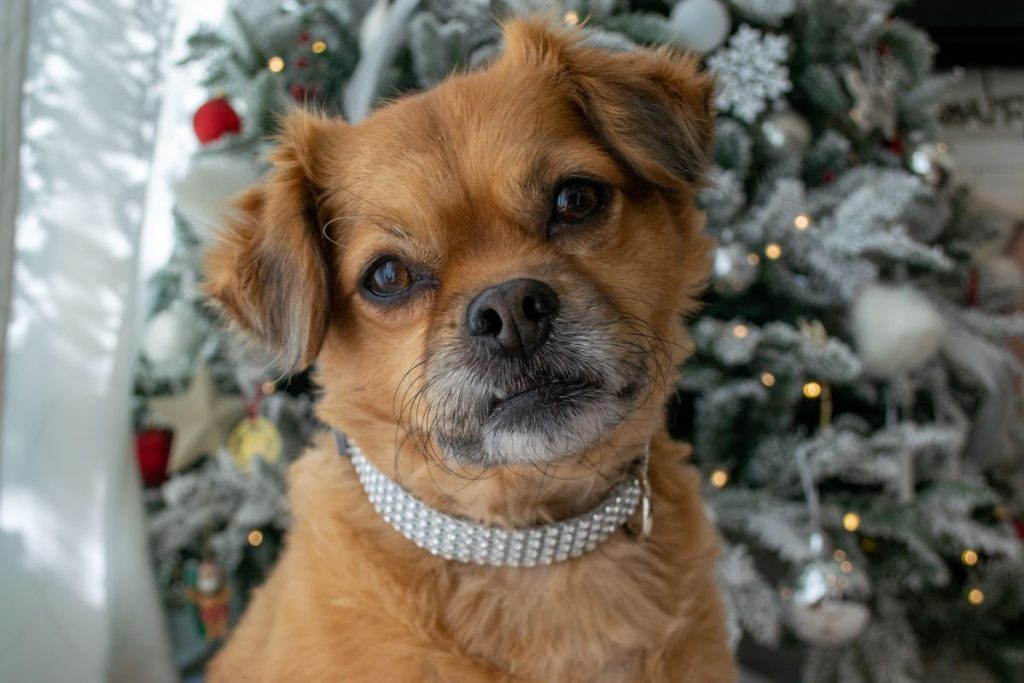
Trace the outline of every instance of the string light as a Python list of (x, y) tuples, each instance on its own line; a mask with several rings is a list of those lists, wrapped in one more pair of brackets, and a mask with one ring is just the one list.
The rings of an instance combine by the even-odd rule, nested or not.
[(723, 469), (715, 469), (710, 476), (710, 480), (713, 486), (717, 488), (722, 488), (729, 482), (729, 475), (727, 471)]
[(279, 73), (284, 70), (285, 66), (285, 60), (279, 56), (272, 56), (268, 61), (267, 65), (269, 70), (274, 73)]
[(774, 375), (768, 372), (761, 373), (760, 379), (763, 385), (767, 387), (772, 387), (775, 383), (776, 379), (775, 379)]
[(961, 555), (961, 559), (964, 565), (969, 566), (973, 566), (977, 564), (979, 558), (977, 552), (972, 549), (967, 548), (963, 551)]
[(818, 398), (822, 392), (822, 385), (814, 381), (809, 381), (804, 384), (802, 389), (804, 396), (810, 399)]
[(860, 516), (855, 512), (847, 512), (843, 517), (843, 528), (849, 531), (855, 531), (860, 528)]
[(267, 382), (262, 383), (260, 388), (262, 393), (266, 396), (272, 395), (276, 390), (276, 386), (274, 382), (270, 381), (265, 381)]
[(755, 253), (749, 253), (746, 258), (749, 264), (754, 266), (758, 265), (760, 261), (760, 257)]
[(577, 12), (571, 10), (565, 13), (564, 19), (566, 24), (571, 25), (577, 25), (579, 22), (579, 16)]
[(982, 590), (978, 588), (974, 588), (968, 591), (967, 598), (970, 603), (974, 605), (979, 605), (983, 602), (985, 598), (984, 594)]
[(838, 562), (843, 562), (846, 558), (846, 553), (841, 549), (836, 549), (833, 554), (834, 559)]
[(765, 255), (768, 259), (772, 260), (776, 260), (781, 256), (782, 250), (780, 245), (776, 243), (769, 243), (765, 248)]
[(316, 54), (321, 54), (327, 50), (327, 43), (321, 40), (313, 42), (311, 46), (311, 51)]
[(853, 564), (848, 560), (843, 560), (840, 564), (840, 570), (845, 574), (850, 574), (853, 570)]
[(937, 151), (941, 154), (947, 154), (949, 151), (949, 145), (944, 142), (939, 142), (936, 146)]
[(744, 338), (748, 335), (749, 331), (748, 327), (742, 324), (738, 324), (734, 326), (733, 331), (734, 336), (740, 339)]
[(797, 230), (802, 231), (808, 228), (810, 224), (810, 218), (805, 214), (799, 214), (794, 220), (794, 226)]
[(263, 541), (263, 535), (261, 531), (257, 529), (254, 529), (249, 532), (248, 537), (248, 541), (250, 545), (255, 547), (260, 545)]

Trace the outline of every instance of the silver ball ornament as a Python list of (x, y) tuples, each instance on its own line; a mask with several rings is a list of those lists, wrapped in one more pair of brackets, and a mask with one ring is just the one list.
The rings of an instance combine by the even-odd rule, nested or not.
[(789, 625), (793, 632), (804, 641), (816, 646), (835, 646), (850, 642), (862, 633), (870, 619), (869, 599), (871, 594), (870, 583), (866, 573), (848, 560), (838, 561), (831, 557), (823, 556), (811, 561), (797, 572), (782, 590), (785, 611)]
[(952, 176), (955, 170), (955, 161), (950, 153), (948, 144), (943, 142), (925, 142), (917, 145), (912, 149), (907, 159), (907, 163), (910, 170), (923, 179), (926, 183), (936, 188), (945, 186)]
[(684, 47), (699, 53), (708, 53), (723, 44), (731, 31), (731, 20), (729, 10), (721, 0), (681, 0), (673, 8), (670, 15), (671, 26), (679, 43)]
[(721, 244), (715, 249), (713, 269), (715, 290), (720, 293), (733, 295), (740, 294), (747, 290), (756, 278), (758, 273), (758, 257), (747, 249), (743, 244), (733, 241), (729, 241)]
[(772, 113), (764, 118), (759, 127), (759, 139), (762, 147), (772, 158), (777, 159), (795, 155), (802, 155), (810, 144), (813, 135), (811, 127), (807, 120), (792, 110), (784, 109)]

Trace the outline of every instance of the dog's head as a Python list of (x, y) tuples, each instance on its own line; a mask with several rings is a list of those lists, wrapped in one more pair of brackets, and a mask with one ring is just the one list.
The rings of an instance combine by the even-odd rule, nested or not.
[(296, 112), (287, 119), (269, 179), (243, 196), (223, 238), (209, 253), (207, 290), (245, 330), (276, 352), (285, 366), (299, 368), (319, 358), (325, 410), (352, 431), (395, 426), (455, 462), (485, 467), (558, 461), (620, 438), (625, 429), (653, 432), (682, 356), (681, 322), (707, 272), (708, 242), (692, 204), (711, 150), (711, 80), (698, 72), (695, 59), (665, 51), (611, 53), (585, 45), (578, 34), (554, 30), (540, 22), (512, 22), (506, 26), (504, 55), (485, 70), (451, 78), (432, 90), (391, 103), (357, 126)]

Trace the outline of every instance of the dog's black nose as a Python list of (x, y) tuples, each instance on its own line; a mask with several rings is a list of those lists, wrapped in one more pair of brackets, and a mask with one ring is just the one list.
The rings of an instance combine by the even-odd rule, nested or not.
[(521, 278), (490, 287), (479, 293), (472, 301), (467, 310), (466, 326), (470, 334), (480, 339), (492, 352), (528, 358), (544, 343), (550, 333), (551, 321), (559, 307), (559, 299), (555, 291), (548, 285), (538, 280)]

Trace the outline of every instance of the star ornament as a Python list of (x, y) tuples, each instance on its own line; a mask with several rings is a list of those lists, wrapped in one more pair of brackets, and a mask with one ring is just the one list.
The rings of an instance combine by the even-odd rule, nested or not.
[(884, 84), (867, 82), (861, 73), (853, 68), (844, 73), (844, 79), (848, 89), (855, 101), (854, 107), (850, 112), (850, 117), (864, 134), (879, 129), (887, 140), (895, 139), (897, 131), (897, 115), (894, 91)]
[(167, 473), (177, 472), (188, 467), (204, 455), (211, 454), (227, 444), (229, 432), (245, 414), (245, 401), (239, 396), (218, 394), (212, 374), (206, 363), (199, 365), (187, 391), (179, 395), (150, 399), (150, 407), (159, 417), (170, 423), (174, 433)]

